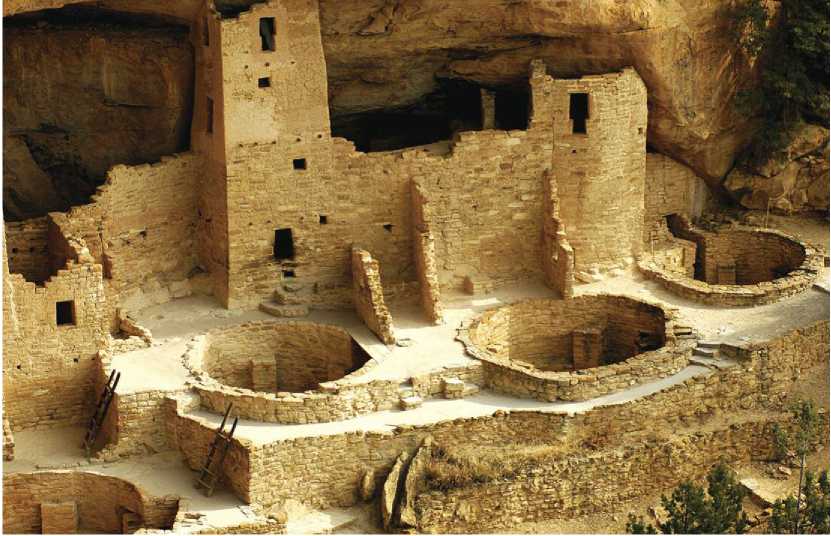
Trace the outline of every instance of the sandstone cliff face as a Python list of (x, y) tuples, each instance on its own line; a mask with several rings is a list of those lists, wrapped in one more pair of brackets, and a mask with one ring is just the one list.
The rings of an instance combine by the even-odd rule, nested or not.
[(105, 177), (107, 170), (115, 164), (148, 162), (188, 148), (193, 80), (193, 60), (186, 27), (139, 27), (93, 21), (86, 23), (48, 23), (43, 21), (6, 24), (4, 43), (4, 206), (7, 219), (22, 219), (85, 202)]
[[(728, 13), (732, 0), (475, 0), (319, 0), (323, 42), (329, 77), (330, 104), (333, 117), (370, 110), (389, 109), (411, 105), (436, 89), (441, 78), (459, 78), (495, 88), (523, 86), (531, 58), (543, 58), (553, 75), (563, 77), (606, 72), (634, 65), (649, 90), (649, 145), (690, 166), (715, 188), (720, 188), (723, 177), (731, 169), (736, 152), (745, 143), (749, 128), (733, 108), (732, 97), (750, 77), (750, 69), (731, 35)], [(186, 21), (197, 5), (194, 0), (171, 2), (127, 0), (103, 0), (101, 6), (134, 13), (152, 11)], [(4, 5), (5, 15), (48, 6), (71, 4), (72, 0), (8, 0)], [(178, 52), (164, 61), (167, 90), (177, 89), (168, 76), (184, 66)], [(252, 0), (222, 0), (231, 10), (243, 8)], [(177, 47), (164, 47), (164, 57)], [(85, 51), (87, 64), (96, 60)]]
[(459, 77), (488, 85), (518, 84), (524, 81), (531, 58), (544, 58), (551, 74), (562, 77), (604, 72), (634, 65), (649, 90), (649, 144), (691, 166), (715, 186), (730, 168), (736, 151), (745, 141), (746, 129), (733, 110), (732, 97), (750, 72), (730, 35), (727, 0), (642, 0), (620, 1), (479, 0), (475, 2), (436, 0), (320, 0), (323, 40), (329, 74), (332, 115), (372, 108), (397, 106), (415, 100), (435, 87), (435, 77)]
[(775, 211), (788, 213), (807, 211), (829, 211), (829, 131), (822, 127), (803, 124), (788, 147), (775, 156), (766, 164), (758, 168), (748, 169), (737, 168), (731, 171), (724, 182), (724, 186), (734, 199), (746, 208), (764, 210), (768, 208)]

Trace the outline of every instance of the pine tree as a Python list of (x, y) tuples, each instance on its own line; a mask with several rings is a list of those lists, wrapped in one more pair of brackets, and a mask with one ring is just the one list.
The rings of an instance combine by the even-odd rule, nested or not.
[[(708, 534), (743, 533), (747, 525), (748, 521), (742, 507), (742, 501), (745, 495), (744, 490), (728, 467), (720, 463), (711, 469), (707, 477), (708, 485), (706, 489), (689, 481), (684, 482), (674, 489), (670, 497), (662, 496), (660, 501), (667, 514), (667, 521), (657, 524), (662, 534)], [(626, 527), (627, 532), (634, 534), (656, 534), (655, 527), (644, 522), (643, 518), (630, 515)]]

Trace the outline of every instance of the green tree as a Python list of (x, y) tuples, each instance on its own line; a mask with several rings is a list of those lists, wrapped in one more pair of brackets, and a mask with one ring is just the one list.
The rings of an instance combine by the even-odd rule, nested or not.
[[(731, 471), (725, 465), (720, 463), (711, 469), (707, 477), (708, 485), (706, 489), (689, 481), (684, 482), (674, 489), (670, 497), (662, 496), (661, 503), (667, 514), (667, 520), (658, 524), (661, 534), (707, 534), (744, 533), (748, 520), (742, 508), (742, 501), (746, 493)], [(627, 532), (635, 534), (653, 534), (657, 532), (654, 526), (644, 522), (643, 518), (630, 515), (626, 527)]]
[(626, 527), (626, 532), (632, 534), (657, 534), (655, 527), (651, 524), (645, 522), (642, 516), (636, 516), (633, 514), (629, 514), (628, 521)]
[(757, 116), (762, 121), (743, 157), (749, 165), (761, 165), (789, 143), (797, 125), (804, 121), (829, 126), (829, 0), (788, 0), (778, 3), (778, 11), (770, 12), (764, 0), (742, 0), (732, 14), (740, 46), (758, 67), (759, 76), (754, 87), (740, 93), (737, 103), (743, 112)]
[(792, 495), (784, 499), (779, 499), (774, 503), (771, 518), (769, 522), (769, 532), (774, 533), (829, 534), (829, 516), (831, 512), (829, 508), (829, 483), (827, 471), (823, 471), (816, 480), (811, 471), (807, 471), (801, 491), (804, 507), (800, 516), (797, 515), (797, 498)]
[[(773, 441), (777, 455), (783, 451), (793, 451), (798, 458), (800, 469), (796, 495), (777, 502), (774, 508), (774, 516), (771, 520), (771, 526), (775, 528), (775, 532), (805, 533), (805, 522), (813, 527), (814, 523), (810, 518), (817, 513), (818, 504), (825, 502), (825, 526), (828, 526), (827, 514), (828, 510), (828, 473), (823, 473), (818, 480), (814, 482), (814, 476), (809, 472), (805, 475), (806, 457), (814, 448), (820, 437), (820, 422), (814, 402), (807, 400), (800, 400), (791, 405), (791, 426), (790, 433), (783, 432), (779, 426), (775, 427)], [(803, 512), (803, 496), (805, 500), (805, 507)]]

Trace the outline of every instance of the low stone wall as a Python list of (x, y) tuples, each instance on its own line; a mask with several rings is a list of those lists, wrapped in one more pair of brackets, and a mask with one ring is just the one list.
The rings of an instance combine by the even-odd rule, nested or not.
[[(5, 474), (3, 478), (3, 531), (7, 533), (41, 533), (47, 520), (42, 519), (42, 505), (74, 505), (77, 519), (60, 519), (62, 528), (72, 528), (68, 524), (78, 523), (76, 527), (78, 533), (108, 532), (122, 533), (125, 513), (138, 522), (139, 526), (158, 528), (171, 528), (178, 509), (178, 497), (149, 497), (133, 484), (125, 480), (92, 472), (66, 471), (45, 472)], [(53, 507), (49, 512), (56, 514), (70, 512), (70, 508), (61, 508), (59, 512)]]
[[(536, 460), (518, 474), (504, 479), (447, 491), (432, 491), (419, 495), (416, 500), (417, 531), (421, 533), (471, 533), (498, 532), (522, 522), (562, 519), (596, 513), (609, 512), (611, 505), (640, 497), (661, 493), (687, 479), (698, 479), (720, 460), (731, 462), (767, 459), (771, 451), (771, 431), (768, 422), (749, 422), (714, 431), (694, 433), (666, 440), (656, 440), (584, 454), (578, 452), (564, 458), (559, 456), (548, 460)], [(625, 520), (621, 520), (620, 530), (624, 528)]]
[[(561, 400), (584, 400), (673, 374), (687, 365), (693, 345), (676, 341), (672, 332), (673, 314), (660, 306), (620, 296), (600, 295), (587, 295), (564, 300), (529, 300), (501, 307), (485, 313), (462, 327), (457, 337), (465, 346), (467, 353), (483, 362), (485, 385), (495, 390), (516, 396), (548, 401)], [(639, 352), (640, 333), (649, 333), (651, 345), (662, 347), (653, 351)], [(560, 358), (559, 367), (566, 370), (540, 370), (539, 366), (545, 366), (552, 362), (552, 355)]]
[(353, 247), (352, 252), (353, 298), (356, 311), (369, 329), (386, 345), (395, 344), (395, 338), (392, 318), (385, 303), (378, 262), (365, 250)]
[[(341, 357), (347, 359), (342, 352), (360, 351), (347, 332), (338, 327), (299, 322), (280, 323), (270, 322), (255, 322), (211, 332), (196, 339), (185, 356), (185, 366), (196, 376), (192, 386), (201, 399), (201, 405), (212, 412), (223, 413), (228, 404), (233, 403), (235, 416), (258, 421), (297, 424), (338, 421), (377, 411), (398, 408), (400, 403), (400, 385), (403, 379), (360, 382), (359, 378), (376, 363), (371, 360), (357, 370), (344, 375), (348, 368), (338, 365), (338, 374), (332, 374), (333, 380), (320, 382), (315, 388), (299, 392), (281, 391), (279, 382), (281, 367), (265, 367), (266, 360), (274, 361), (274, 352), (297, 350), (296, 359), (311, 363), (313, 355), (307, 352), (309, 337), (318, 342), (323, 334), (333, 337)], [(413, 379), (413, 392), (422, 397), (440, 393), (443, 377), (456, 377), (472, 383), (482, 384), (481, 367), (476, 363), (456, 369), (443, 369)], [(274, 375), (279, 379), (276, 388), (267, 381)], [(264, 364), (256, 366), (261, 355)]]
[[(502, 445), (509, 450), (519, 444), (550, 444), (565, 452), (579, 452), (587, 446), (597, 449), (641, 442), (655, 436), (656, 430), (697, 431), (704, 424), (725, 422), (726, 418), (736, 419), (745, 410), (751, 418), (759, 415), (758, 410), (775, 411), (783, 409), (788, 391), (799, 378), (828, 358), (828, 322), (824, 321), (791, 332), (769, 343), (737, 349), (741, 363), (729, 369), (709, 372), (629, 403), (605, 406), (574, 415), (528, 411), (496, 411), (493, 415), (476, 418), (458, 418), (423, 426), (407, 426), (381, 432), (360, 431), (319, 437), (305, 437), (251, 446), (246, 468), (250, 475), (245, 500), (269, 506), (289, 498), (319, 507), (352, 505), (360, 500), (363, 477), (371, 472), (378, 488), (402, 451), (413, 452), (429, 434), (442, 446)], [(606, 487), (626, 486), (610, 480)], [(274, 487), (272, 482), (281, 482), (282, 486)], [(307, 458), (310, 463), (297, 463)]]
[[(660, 263), (648, 256), (638, 262), (639, 270), (648, 278), (657, 281), (671, 292), (679, 296), (709, 305), (724, 306), (751, 306), (772, 303), (803, 292), (811, 287), (822, 264), (822, 258), (816, 251), (794, 237), (774, 230), (757, 228), (740, 228), (735, 230), (725, 230), (714, 233), (695, 230), (698, 246), (697, 276), (705, 280), (693, 279), (677, 272), (665, 269)], [(719, 274), (720, 264), (732, 267), (729, 271), (734, 281), (750, 281), (750, 284), (716, 284), (725, 278)], [(787, 275), (776, 277), (776, 273), (787, 271)]]

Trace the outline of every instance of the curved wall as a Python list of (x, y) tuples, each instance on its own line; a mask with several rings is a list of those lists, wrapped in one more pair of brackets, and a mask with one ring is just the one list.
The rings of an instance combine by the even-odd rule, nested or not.
[(659, 306), (622, 296), (602, 295), (585, 295), (564, 300), (550, 299), (527, 300), (488, 311), (461, 328), (457, 337), (465, 346), (467, 353), (483, 362), (484, 382), (489, 388), (515, 396), (549, 401), (560, 400), (585, 400), (675, 373), (687, 365), (693, 343), (676, 341), (673, 332), (673, 315)]
[(64, 509), (74, 503), (77, 511), (77, 533), (122, 533), (125, 513), (132, 524), (149, 528), (162, 529), (171, 527), (178, 509), (178, 497), (157, 498), (145, 495), (133, 484), (123, 479), (90, 472), (62, 471), (5, 474), (3, 478), (3, 532), (8, 533), (42, 533), (45, 523), (61, 522), (61, 533), (71, 528), (73, 521), (71, 514), (66, 513), (59, 518), (43, 519), (42, 505), (62, 505)]

